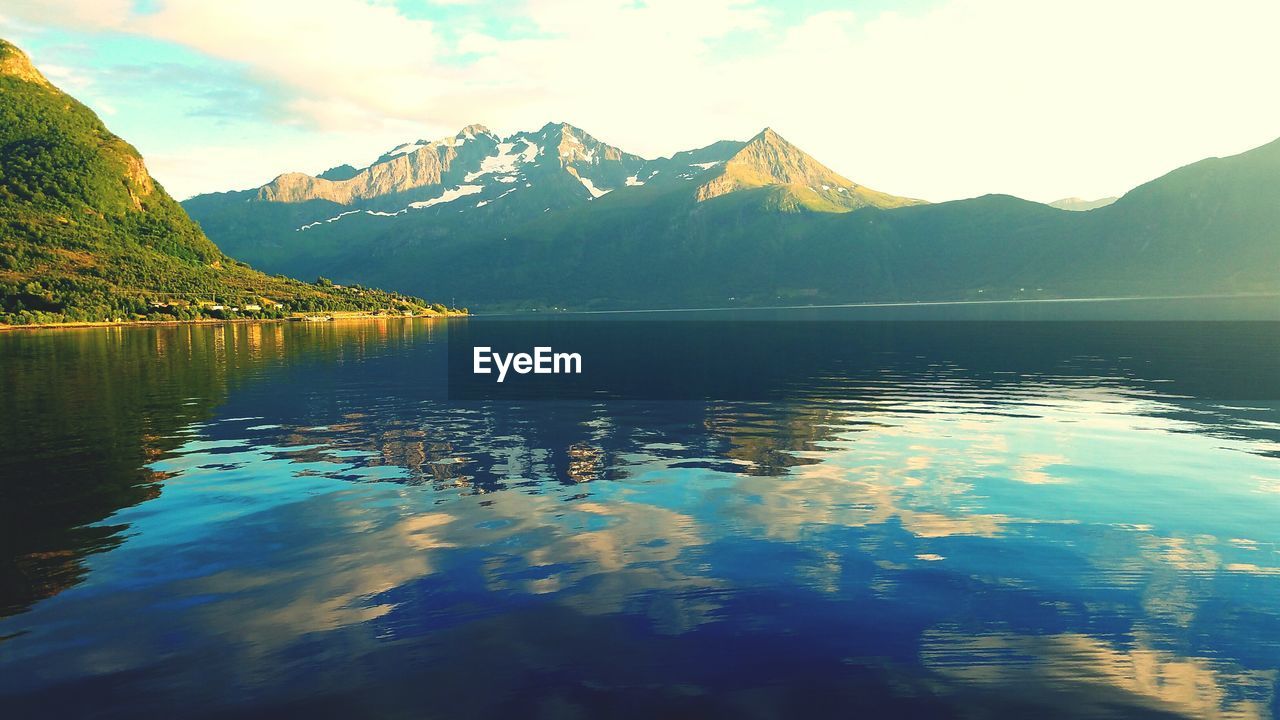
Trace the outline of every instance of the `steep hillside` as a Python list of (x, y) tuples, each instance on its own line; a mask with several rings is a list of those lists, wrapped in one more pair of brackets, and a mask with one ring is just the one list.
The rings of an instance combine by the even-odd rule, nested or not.
[(226, 256), (151, 177), (136, 149), (106, 129), (93, 112), (49, 83), (18, 48), (0, 39), (0, 323), (19, 324), (140, 318), (169, 319), (228, 314), (211, 306), (259, 307), (254, 313), (270, 315), (291, 311), (393, 308), (427, 310), (422, 300), (360, 288), (333, 288), (332, 283), (312, 284), (264, 275)]
[(1280, 139), (1236, 156), (1201, 160), (1134, 189), (1112, 204), (1089, 212), (1072, 214), (1083, 221), (1079, 233), (1092, 281), (1098, 287), (1131, 286), (1143, 292), (1256, 291), (1280, 291), (1280, 181)]

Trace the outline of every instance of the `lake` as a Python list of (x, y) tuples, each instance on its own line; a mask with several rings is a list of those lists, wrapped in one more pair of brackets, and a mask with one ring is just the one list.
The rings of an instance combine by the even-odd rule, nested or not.
[[(1138, 717), (1280, 717), (1280, 331), (1274, 322), (887, 325), (873, 333), (857, 321), (822, 333), (893, 339), (837, 368), (804, 365), (771, 381), (769, 397), (450, 401), (443, 373), (448, 322), (394, 319), (345, 322), (138, 327), (0, 334), (0, 717), (284, 716), (457, 718)], [(780, 345), (758, 325), (760, 345)]]

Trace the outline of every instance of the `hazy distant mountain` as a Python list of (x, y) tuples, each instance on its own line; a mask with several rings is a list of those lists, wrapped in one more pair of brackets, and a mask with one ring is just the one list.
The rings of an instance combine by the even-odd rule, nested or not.
[(614, 148), (567, 124), (553, 124), (503, 139), (476, 125), (445, 141), (406, 143), (340, 181), (287, 175), (260, 189), (195, 197), (185, 204), (189, 211), (229, 252), (265, 267), (310, 277), (317, 274), (411, 290), (434, 288), (471, 306), (605, 308), (705, 305), (1016, 298), (1280, 291), (1280, 205), (1273, 201), (1280, 181), (1277, 143), (1231, 158), (1204, 161), (1167, 175), (1091, 212), (1069, 212), (1003, 195), (931, 205), (870, 190), (841, 176), (767, 129), (748, 141), (726, 141), (650, 161)]
[(418, 301), (369, 290), (351, 291), (264, 275), (223, 254), (150, 175), (134, 147), (110, 132), (92, 111), (49, 83), (18, 48), (0, 39), (0, 324), (125, 319), (151, 314), (187, 318), (202, 313), (197, 300), (295, 310), (376, 308), (392, 305), (417, 306)]
[(1117, 201), (1118, 197), (1108, 197), (1092, 200), (1088, 200), (1077, 197), (1070, 197), (1057, 200), (1048, 204), (1052, 207), (1070, 211), (1086, 211), (1091, 210), (1109, 205)]

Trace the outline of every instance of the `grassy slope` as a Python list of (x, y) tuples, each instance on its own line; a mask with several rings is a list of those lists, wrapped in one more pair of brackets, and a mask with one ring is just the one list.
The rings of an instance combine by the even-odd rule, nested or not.
[[(154, 311), (147, 304), (153, 300), (209, 300), (238, 305), (273, 300), (294, 311), (371, 310), (390, 307), (427, 311), (425, 301), (380, 291), (333, 288), (265, 275), (224, 255), (178, 205), (148, 174), (135, 148), (108, 131), (91, 110), (43, 80), (17, 48), (0, 39), (0, 323), (31, 323), (133, 319)], [(190, 318), (207, 312), (191, 307), (166, 309), (156, 319)]]

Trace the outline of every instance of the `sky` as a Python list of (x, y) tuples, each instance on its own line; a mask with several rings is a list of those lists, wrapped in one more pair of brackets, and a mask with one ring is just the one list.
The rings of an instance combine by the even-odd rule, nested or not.
[(362, 166), (401, 142), (449, 136), (473, 122), (505, 134), (563, 120), (629, 152), (656, 158), (724, 139), (746, 139), (768, 126), (854, 182), (895, 194), (940, 201), (1000, 192), (1035, 200), (1114, 195), (1203, 157), (1233, 155), (1280, 137), (1280, 95), (1275, 89), (1280, 62), (1280, 3), (1275, 0), (863, 0), (800, 2), (793, 0), (221, 0), (7, 0), (0, 8), (0, 35), (24, 48), (49, 79), (96, 110), (111, 129), (140, 148), (153, 175), (176, 196), (255, 187), (286, 171), (318, 172), (342, 162)]

